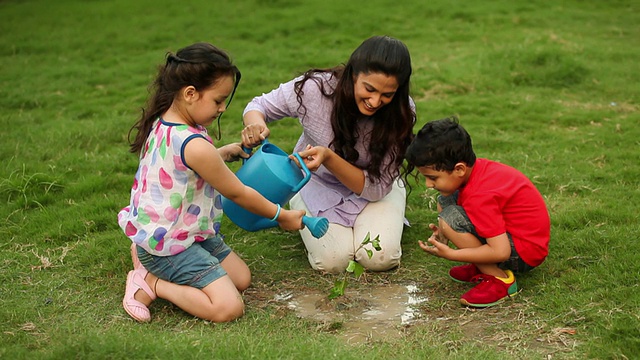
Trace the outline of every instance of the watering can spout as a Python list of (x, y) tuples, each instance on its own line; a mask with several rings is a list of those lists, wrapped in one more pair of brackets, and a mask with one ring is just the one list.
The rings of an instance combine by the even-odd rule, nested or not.
[(303, 223), (315, 238), (320, 238), (325, 235), (329, 227), (329, 223), (327, 219), (323, 217), (313, 217), (303, 216)]

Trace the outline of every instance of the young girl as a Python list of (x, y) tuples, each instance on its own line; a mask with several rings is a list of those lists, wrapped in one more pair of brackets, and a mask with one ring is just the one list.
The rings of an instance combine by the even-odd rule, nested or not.
[(240, 72), (231, 62), (227, 54), (208, 43), (196, 43), (167, 56), (165, 64), (161, 66), (153, 86), (155, 91), (141, 117), (131, 130), (138, 130), (129, 150), (141, 157), (131, 192), (131, 203), (117, 214), (119, 225), (133, 242), (131, 252), (134, 269), (128, 273), (123, 306), (127, 313), (137, 321), (145, 322), (150, 320), (149, 304), (158, 297), (168, 300), (192, 315), (215, 322), (230, 321), (244, 315), (244, 304), (240, 293), (250, 285), (251, 277), (248, 267), (225, 243), (220, 232), (222, 213), (220, 193), (255, 214), (276, 220), (284, 230), (301, 230), (303, 211), (288, 211), (270, 202), (254, 190), (243, 185), (224, 162), (246, 156), (238, 143), (216, 149), (205, 128), (221, 116), (230, 102), (240, 79)]
[[(409, 95), (411, 68), (411, 61), (408, 49), (401, 41), (387, 36), (375, 36), (366, 40), (354, 51), (346, 64), (329, 69), (313, 69), (270, 92), (254, 98), (245, 108), (244, 117), (243, 144), (254, 147), (270, 134), (266, 123), (286, 117), (298, 118), (303, 130), (295, 149), (303, 158), (307, 166), (314, 172), (310, 182), (290, 201), (291, 208), (306, 210), (314, 216), (325, 216), (330, 222), (329, 231), (320, 239), (314, 238), (307, 229), (301, 231), (311, 266), (315, 269), (327, 272), (342, 272), (353, 258), (369, 270), (382, 271), (396, 267), (400, 263), (404, 213), (406, 200), (405, 190), (398, 180), (405, 150), (411, 139), (415, 116), (415, 106)], [(373, 237), (380, 235), (382, 251), (375, 251), (370, 260), (365, 249), (354, 253), (368, 232)]]

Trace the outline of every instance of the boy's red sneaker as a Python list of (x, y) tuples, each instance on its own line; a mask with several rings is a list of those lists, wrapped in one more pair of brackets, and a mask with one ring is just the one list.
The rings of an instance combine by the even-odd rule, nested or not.
[(518, 292), (517, 284), (514, 274), (509, 270), (505, 270), (505, 272), (508, 276), (509, 282), (507, 283), (493, 276), (485, 274), (478, 275), (476, 280), (480, 281), (480, 283), (463, 295), (460, 300), (462, 304), (474, 307), (481, 307), (481, 308), (493, 306), (505, 299), (515, 296)]
[(472, 281), (476, 276), (482, 274), (479, 270), (476, 265), (472, 264), (468, 264), (464, 265), (461, 265), (453, 267), (449, 270), (449, 274), (451, 278), (455, 281), (460, 282), (478, 282), (476, 281)]

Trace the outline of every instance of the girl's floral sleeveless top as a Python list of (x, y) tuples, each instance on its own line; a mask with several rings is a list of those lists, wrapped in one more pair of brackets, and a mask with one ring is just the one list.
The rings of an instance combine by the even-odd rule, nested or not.
[(178, 254), (195, 242), (199, 242), (216, 235), (219, 231), (221, 219), (223, 214), (220, 194), (184, 163), (184, 149), (189, 140), (199, 137), (213, 143), (204, 127), (192, 127), (187, 125), (169, 123), (159, 118), (153, 126), (142, 153), (131, 191), (131, 203), (118, 213), (118, 223), (128, 237), (151, 254), (158, 256), (168, 256)]

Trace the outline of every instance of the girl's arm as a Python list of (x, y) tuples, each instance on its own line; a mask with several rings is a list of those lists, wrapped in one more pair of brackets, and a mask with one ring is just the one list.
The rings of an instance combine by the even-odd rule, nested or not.
[(217, 149), (220, 155), (225, 162), (231, 162), (239, 160), (241, 158), (248, 158), (250, 155), (245, 152), (244, 151), (241, 146), (241, 143), (232, 143), (223, 146)]
[[(213, 145), (203, 138), (194, 138), (185, 145), (184, 152), (184, 158), (187, 165), (224, 196), (251, 212), (266, 218), (272, 218), (276, 215), (277, 209), (277, 205), (270, 202), (255, 190), (243, 184), (231, 170), (225, 164), (217, 149)], [(304, 211), (282, 209), (277, 221), (282, 228), (286, 230), (297, 230), (302, 228), (302, 218)]]

